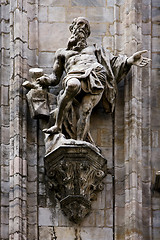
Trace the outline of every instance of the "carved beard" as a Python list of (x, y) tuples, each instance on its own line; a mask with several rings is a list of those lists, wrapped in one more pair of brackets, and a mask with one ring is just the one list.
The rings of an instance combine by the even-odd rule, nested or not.
[(80, 35), (82, 34), (72, 34), (68, 41), (67, 48), (68, 49), (77, 51), (81, 50), (87, 46), (86, 38), (83, 36)]

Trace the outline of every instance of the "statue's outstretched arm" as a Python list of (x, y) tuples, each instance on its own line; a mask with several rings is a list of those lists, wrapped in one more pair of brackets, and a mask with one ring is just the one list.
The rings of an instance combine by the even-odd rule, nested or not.
[(139, 51), (135, 53), (130, 57), (127, 59), (127, 63), (130, 65), (134, 65), (139, 67), (143, 67), (147, 65), (151, 60), (152, 59), (147, 58), (142, 56), (142, 54), (147, 52), (147, 50), (141, 50), (143, 51)]

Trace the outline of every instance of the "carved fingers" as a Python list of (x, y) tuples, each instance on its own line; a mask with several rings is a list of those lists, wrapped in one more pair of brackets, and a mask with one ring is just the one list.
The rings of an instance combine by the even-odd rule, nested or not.
[(51, 85), (49, 84), (50, 82), (50, 77), (46, 74), (44, 74), (44, 75), (36, 79), (36, 82), (40, 85), (45, 87), (46, 86)]
[(140, 58), (142, 54), (148, 52), (147, 50), (141, 50), (143, 51), (139, 51), (133, 54), (133, 57), (136, 58)]
[(151, 60), (152, 59), (147, 58), (142, 56), (142, 54), (148, 52), (147, 50), (141, 50), (143, 51), (139, 51), (135, 53), (134, 53), (132, 57), (133, 57), (133, 61), (132, 64), (137, 66), (142, 67), (146, 66)]
[(151, 60), (152, 59), (142, 57), (142, 59), (140, 63), (139, 64), (140, 67), (143, 67), (147, 65)]
[(59, 129), (57, 125), (56, 125), (54, 126), (53, 126), (47, 129), (45, 129), (41, 130), (45, 133), (50, 134), (55, 134), (60, 132), (60, 127)]
[(45, 85), (45, 77), (43, 76), (36, 79), (36, 81), (37, 83), (41, 85)]

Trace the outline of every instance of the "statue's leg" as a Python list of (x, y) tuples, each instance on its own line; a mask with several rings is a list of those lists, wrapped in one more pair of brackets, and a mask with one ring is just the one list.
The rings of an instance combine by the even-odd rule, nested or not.
[(102, 96), (102, 93), (96, 95), (88, 94), (83, 98), (79, 111), (79, 113), (80, 117), (77, 124), (77, 140), (85, 140), (85, 139), (90, 127), (90, 118), (92, 110), (97, 104), (100, 100)]
[(58, 104), (58, 111), (57, 113), (55, 125), (48, 129), (44, 129), (43, 131), (50, 134), (56, 133), (61, 131), (61, 129), (63, 121), (64, 118), (71, 105), (74, 98), (79, 92), (81, 89), (81, 84), (79, 80), (75, 78), (71, 78), (73, 79), (68, 80), (66, 84), (66, 88), (65, 88), (64, 92), (61, 97)]

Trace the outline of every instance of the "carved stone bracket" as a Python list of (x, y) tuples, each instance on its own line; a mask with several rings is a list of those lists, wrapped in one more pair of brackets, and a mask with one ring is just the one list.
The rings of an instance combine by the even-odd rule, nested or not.
[(77, 223), (81, 222), (84, 217), (90, 212), (91, 208), (91, 201), (95, 200), (98, 192), (103, 191), (103, 184), (102, 179), (106, 176), (107, 170), (107, 162), (100, 153), (99, 153), (93, 148), (87, 144), (75, 144), (73, 145), (62, 145), (45, 156), (45, 163), (46, 173), (48, 177), (50, 189), (55, 191), (56, 196), (59, 200), (63, 211), (69, 218), (73, 222)]

